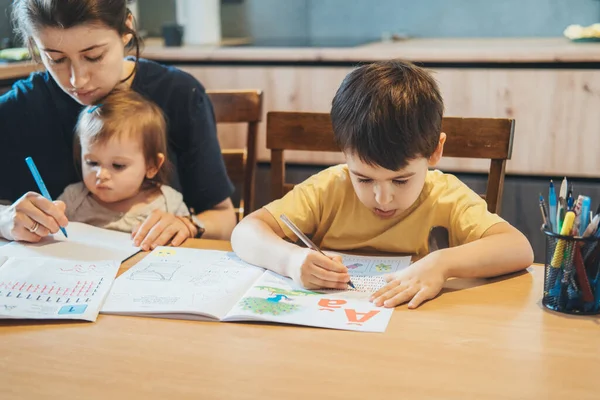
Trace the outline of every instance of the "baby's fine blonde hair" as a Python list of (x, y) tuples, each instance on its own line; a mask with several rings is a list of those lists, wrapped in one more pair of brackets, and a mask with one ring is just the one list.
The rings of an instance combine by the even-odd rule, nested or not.
[(165, 161), (151, 182), (157, 184), (167, 183), (168, 171), (166, 157), (167, 153), (166, 124), (162, 111), (156, 104), (131, 89), (115, 89), (96, 105), (88, 106), (82, 110), (79, 116), (75, 130), (75, 156), (77, 161), (81, 162), (81, 143), (83, 139), (90, 145), (105, 144), (109, 139), (127, 137), (137, 139), (141, 141), (145, 162), (148, 167), (160, 167), (160, 161), (157, 154), (162, 153), (165, 157)]

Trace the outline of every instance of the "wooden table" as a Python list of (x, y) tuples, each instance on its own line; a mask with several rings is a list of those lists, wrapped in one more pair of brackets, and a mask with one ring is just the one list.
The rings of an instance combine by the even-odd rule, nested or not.
[[(277, 325), (200, 322), (100, 315), (96, 323), (57, 323), (5, 322), (0, 327), (0, 396), (3, 400), (36, 398), (67, 399), (180, 399), (376, 399), (598, 399), (600, 395), (600, 327), (598, 318), (559, 315), (542, 309), (540, 305), (543, 271), (539, 265), (524, 272), (501, 280), (451, 280), (440, 297), (416, 310), (396, 309), (386, 333), (362, 333)], [(186, 247), (230, 249), (228, 242), (198, 240), (186, 242)], [(142, 256), (138, 256), (123, 267), (124, 271)]]

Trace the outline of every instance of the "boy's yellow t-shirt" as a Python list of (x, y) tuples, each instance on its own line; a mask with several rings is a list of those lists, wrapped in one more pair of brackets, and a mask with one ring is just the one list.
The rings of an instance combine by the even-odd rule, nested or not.
[(423, 256), (428, 253), (428, 238), (431, 227), (442, 226), (448, 229), (450, 246), (457, 246), (479, 239), (492, 225), (505, 221), (497, 215), (490, 213), (484, 200), (453, 175), (445, 174), (438, 170), (428, 171), (423, 189), (417, 200), (409, 209), (390, 219), (382, 219), (361, 203), (353, 189), (347, 165), (343, 164), (331, 167), (315, 175), (298, 185), (281, 199), (276, 200), (264, 207), (275, 218), (287, 237), (294, 242), (298, 239), (279, 217), (283, 213), (291, 220), (321, 248), (335, 250), (375, 250), (384, 252), (405, 253)]

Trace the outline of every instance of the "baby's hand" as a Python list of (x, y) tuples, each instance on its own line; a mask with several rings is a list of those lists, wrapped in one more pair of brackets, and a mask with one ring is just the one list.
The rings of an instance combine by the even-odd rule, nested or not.
[(145, 251), (151, 250), (158, 246), (170, 245), (175, 246), (181, 245), (187, 238), (191, 237), (192, 233), (189, 227), (183, 219), (161, 210), (154, 210), (146, 219), (143, 223), (132, 231), (132, 236), (135, 246), (139, 246)]
[(310, 249), (298, 247), (292, 254), (290, 260), (290, 264), (291, 270), (290, 277), (297, 283), (308, 289), (328, 288), (331, 289), (345, 289), (348, 287), (347, 283), (350, 279), (347, 268), (342, 264), (342, 260), (340, 256), (329, 257)]
[(370, 299), (376, 306), (394, 307), (408, 301), (408, 308), (412, 309), (417, 307), (425, 301), (434, 298), (441, 290), (447, 278), (446, 276), (445, 269), (439, 259), (429, 256), (427, 256), (416, 262), (404, 270), (385, 276), (388, 283), (372, 295)]

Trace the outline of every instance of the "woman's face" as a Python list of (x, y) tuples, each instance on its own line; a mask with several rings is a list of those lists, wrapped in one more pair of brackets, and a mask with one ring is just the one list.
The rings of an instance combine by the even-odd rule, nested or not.
[(131, 38), (130, 34), (120, 36), (117, 31), (100, 24), (83, 24), (68, 29), (56, 28), (42, 28), (35, 34), (33, 38), (39, 50), (43, 63), (58, 85), (75, 100), (82, 105), (89, 105), (108, 94), (119, 82), (128, 76), (130, 71), (129, 63), (124, 61), (125, 45)]

